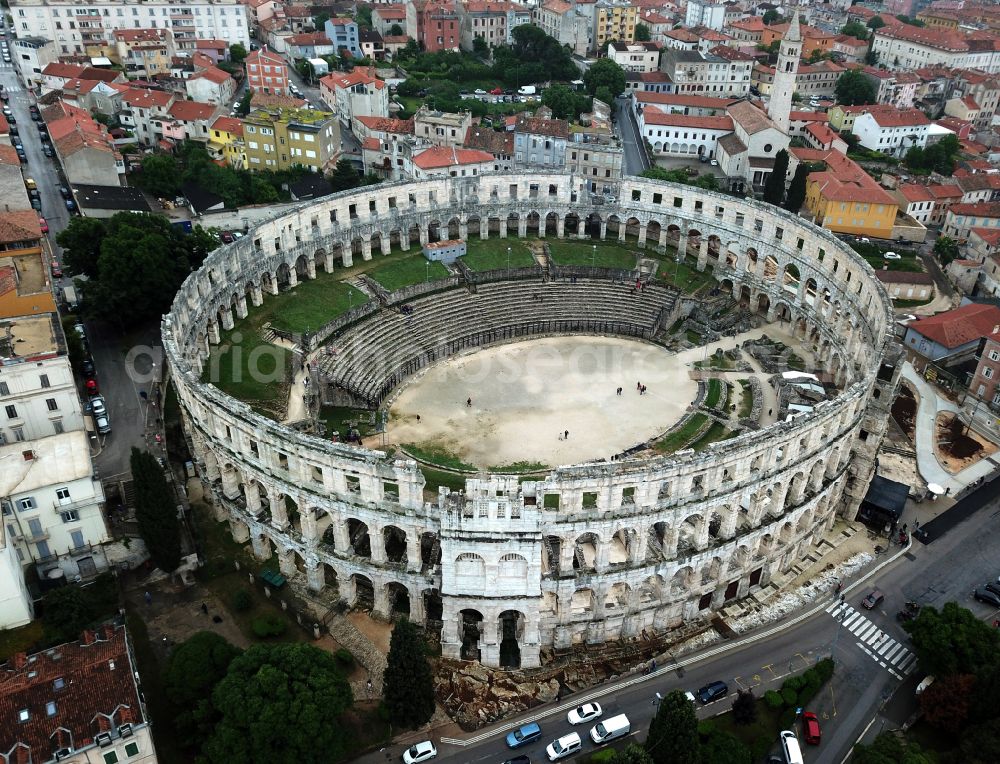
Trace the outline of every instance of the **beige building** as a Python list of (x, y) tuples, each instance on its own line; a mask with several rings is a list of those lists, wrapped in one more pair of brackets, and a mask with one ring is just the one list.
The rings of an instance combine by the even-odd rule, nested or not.
[(423, 105), (414, 116), (414, 134), (417, 140), (439, 146), (459, 147), (463, 145), (464, 140), (472, 121), (471, 112), (451, 113), (431, 110)]
[(638, 14), (639, 8), (616, 0), (599, 0), (593, 10), (593, 20), (592, 47), (596, 50), (603, 50), (611, 40), (630, 42), (635, 40), (635, 26), (638, 20)]
[(131, 77), (147, 78), (170, 72), (172, 57), (176, 55), (173, 36), (169, 29), (148, 28), (150, 29), (118, 29), (114, 31), (114, 55), (117, 62), (124, 68), (127, 75)]
[(339, 155), (340, 141), (340, 128), (335, 116), (329, 112), (303, 108), (273, 108), (254, 111), (243, 120), (243, 135), (248, 167), (252, 170), (279, 170), (301, 165), (318, 172), (324, 172), (334, 165)]
[(622, 161), (623, 151), (619, 138), (607, 131), (586, 129), (571, 132), (566, 146), (566, 169), (585, 180), (590, 194), (610, 194), (622, 175)]
[(627, 72), (650, 72), (657, 71), (659, 64), (660, 48), (658, 44), (651, 42), (639, 42), (629, 43), (613, 41), (607, 45), (607, 57), (619, 65)]

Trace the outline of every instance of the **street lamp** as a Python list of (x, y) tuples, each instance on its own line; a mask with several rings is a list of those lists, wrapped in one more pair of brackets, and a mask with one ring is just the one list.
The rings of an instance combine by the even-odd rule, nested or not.
[(592, 268), (596, 267), (596, 244), (592, 244)]
[(430, 262), (429, 260), (425, 262), (425, 275), (426, 273), (425, 283), (429, 282), (429, 270)]
[(507, 248), (507, 268), (508, 276), (509, 278), (510, 268), (511, 252), (511, 248), (509, 245)]

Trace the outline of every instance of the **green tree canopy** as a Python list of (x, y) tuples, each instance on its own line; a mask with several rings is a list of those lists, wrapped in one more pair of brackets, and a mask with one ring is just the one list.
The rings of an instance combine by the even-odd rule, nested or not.
[(240, 43), (232, 43), (229, 48), (230, 60), (236, 64), (242, 63), (248, 54), (247, 48)]
[(343, 158), (338, 161), (333, 171), (328, 175), (328, 179), (335, 192), (355, 188), (360, 185), (360, 177), (356, 169), (353, 164), (349, 159)]
[(939, 678), (958, 673), (979, 674), (991, 673), (997, 662), (1000, 648), (1000, 634), (997, 629), (980, 620), (970, 611), (954, 602), (947, 602), (940, 611), (931, 606), (923, 606), (917, 618), (904, 624), (904, 628), (910, 635), (921, 669)]
[(804, 162), (799, 162), (788, 189), (784, 205), (787, 210), (797, 214), (800, 210), (805, 200), (807, 185), (807, 180), (810, 169)]
[(765, 183), (763, 197), (764, 201), (777, 206), (781, 205), (785, 196), (785, 183), (789, 162), (788, 150), (782, 149), (776, 154), (773, 168)]
[(876, 92), (875, 87), (871, 82), (860, 70), (853, 69), (844, 72), (838, 79), (835, 88), (836, 97), (839, 104), (844, 105), (857, 105), (874, 103), (876, 99)]
[(954, 239), (945, 235), (941, 235), (935, 242), (933, 248), (934, 253), (943, 265), (947, 265), (957, 258), (960, 253), (959, 243)]
[(693, 705), (681, 690), (675, 690), (668, 693), (660, 702), (655, 716), (651, 722), (645, 748), (653, 760), (654, 764), (699, 764), (700, 760), (699, 752), (698, 723)]
[(781, 20), (781, 16), (777, 10), (772, 8), (765, 12), (762, 20), (765, 25), (771, 25), (777, 23)]
[(651, 32), (649, 26), (640, 22), (635, 25), (634, 34), (635, 40), (639, 42), (647, 42), (651, 40)]
[(404, 34), (404, 30), (398, 23), (394, 23), (390, 28), (389, 33), (393, 36), (400, 36)]
[(610, 760), (609, 764), (655, 764), (649, 753), (640, 745), (633, 743), (624, 749), (616, 752)]
[(67, 227), (57, 234), (56, 241), (63, 249), (63, 268), (67, 273), (75, 275), (84, 275), (92, 279), (99, 277), (98, 261), (101, 251), (101, 242), (105, 232), (105, 222), (100, 218), (72, 217)]
[(93, 607), (85, 589), (74, 585), (52, 590), (46, 593), (42, 599), (43, 628), (46, 640), (52, 644), (77, 640), (84, 629), (94, 621), (95, 615)]
[(575, 119), (583, 112), (591, 108), (592, 103), (590, 97), (575, 91), (565, 85), (557, 84), (547, 87), (542, 95), (542, 103), (551, 109), (555, 118), (560, 119)]
[(867, 22), (866, 26), (873, 31), (883, 27), (887, 24), (879, 15), (875, 16)]
[(867, 40), (869, 35), (869, 28), (858, 21), (851, 21), (841, 29), (841, 33), (855, 38), (859, 40)]
[(479, 57), (483, 58), (488, 57), (489, 47), (484, 37), (478, 35), (473, 38), (473, 52)]
[(204, 759), (210, 764), (232, 764), (237, 761), (252, 764), (319, 764), (340, 759), (349, 749), (349, 736), (338, 719), (352, 704), (352, 694), (332, 655), (306, 643), (257, 644), (231, 661), (227, 674), (212, 692), (213, 705), (221, 712), (221, 718), (203, 748)]
[(230, 664), (234, 658), (242, 653), (239, 649), (214, 632), (203, 631), (195, 634), (174, 649), (164, 672), (163, 685), (167, 698), (174, 708), (176, 729), (183, 743), (188, 746), (197, 746), (208, 736), (219, 718), (219, 713), (212, 703), (212, 693), (217, 684), (226, 676)]
[(372, 6), (360, 4), (356, 6), (355, 20), (359, 27), (368, 29), (372, 28)]
[(138, 180), (146, 190), (158, 197), (174, 198), (180, 190), (181, 177), (179, 173), (176, 160), (171, 156), (164, 154), (153, 154), (142, 158), (142, 170)]
[(588, 69), (583, 78), (588, 92), (595, 95), (599, 88), (606, 87), (613, 97), (625, 91), (625, 73), (621, 66), (609, 58), (601, 58)]
[(181, 557), (180, 531), (174, 495), (163, 474), (163, 469), (151, 453), (132, 447), (130, 463), (135, 495), (136, 516), (140, 532), (155, 565), (165, 572), (172, 572), (178, 567)]
[(911, 17), (904, 14), (897, 14), (896, 17), (897, 19), (905, 24), (912, 26), (919, 27), (925, 27), (925, 22), (915, 17)]
[(924, 753), (917, 743), (910, 743), (900, 734), (894, 731), (881, 733), (870, 745), (859, 744), (854, 746), (852, 758), (852, 764), (932, 764), (937, 758)]
[(433, 679), (426, 655), (426, 643), (415, 625), (407, 619), (399, 619), (393, 629), (384, 677), (384, 704), (394, 722), (409, 727), (415, 727), (428, 722), (435, 710)]
[(712, 730), (709, 734), (702, 739), (700, 748), (701, 764), (755, 764), (756, 759), (752, 756), (752, 751), (738, 739), (734, 735), (716, 730)]

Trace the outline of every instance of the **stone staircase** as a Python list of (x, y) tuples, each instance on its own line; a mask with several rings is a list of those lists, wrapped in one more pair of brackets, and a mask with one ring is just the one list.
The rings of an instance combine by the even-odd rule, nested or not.
[(367, 680), (362, 679), (351, 682), (354, 698), (381, 697), (383, 690), (383, 676), (387, 664), (386, 657), (351, 621), (341, 614), (331, 614), (324, 620), (330, 635), (340, 646), (350, 651), (357, 661), (368, 673), (372, 686), (370, 693), (367, 687)]

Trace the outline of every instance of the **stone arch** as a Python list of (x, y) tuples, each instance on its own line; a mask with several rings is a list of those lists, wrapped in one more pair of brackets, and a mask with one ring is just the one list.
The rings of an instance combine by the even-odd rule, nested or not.
[(506, 553), (501, 556), (498, 563), (498, 570), (497, 575), (499, 579), (518, 580), (522, 581), (527, 580), (528, 574), (528, 561), (523, 555), (516, 553)]
[(501, 668), (518, 669), (521, 665), (521, 658), (520, 643), (523, 638), (525, 626), (525, 615), (519, 610), (505, 610), (499, 614), (498, 620), (499, 648), (499, 660)]
[(528, 235), (537, 236), (540, 231), (542, 217), (540, 215), (537, 211), (533, 210), (526, 215), (526, 232)]
[(718, 259), (721, 249), (722, 243), (720, 237), (714, 234), (710, 234), (707, 239), (708, 243), (707, 253), (710, 258)]
[(640, 231), (641, 223), (637, 217), (631, 215), (625, 222), (625, 233), (626, 237), (631, 237), (638, 238)]
[(405, 564), (407, 560), (407, 533), (395, 525), (387, 525), (382, 528), (383, 540), (383, 544), (386, 560), (392, 563), (401, 563)]
[(591, 532), (587, 532), (578, 537), (575, 542), (574, 556), (573, 568), (578, 572), (596, 572), (597, 566), (598, 551), (600, 547), (600, 537), (595, 533)]
[(785, 266), (782, 276), (781, 285), (782, 290), (791, 294), (798, 294), (800, 282), (800, 273), (798, 268), (794, 263), (790, 263)]
[(658, 245), (662, 230), (661, 222), (654, 220), (650, 220), (646, 226), (646, 237), (645, 242), (649, 245), (654, 246)]
[(275, 272), (275, 280), (280, 288), (284, 286), (287, 287), (291, 281), (291, 269), (287, 263), (282, 262), (278, 266)]
[(678, 528), (678, 555), (694, 552), (701, 548), (701, 538), (705, 521), (703, 516), (699, 514), (694, 514), (685, 518)]
[(467, 234), (468, 238), (479, 238), (481, 233), (481, 219), (478, 215), (472, 214), (474, 215), (469, 215), (466, 221)]
[(615, 214), (611, 214), (607, 217), (606, 230), (606, 238), (619, 238), (622, 224), (619, 216)]
[(571, 614), (577, 616), (588, 615), (592, 615), (594, 610), (594, 593), (592, 589), (588, 588), (581, 588), (574, 590), (570, 604)]
[(629, 608), (631, 593), (631, 588), (628, 583), (620, 581), (613, 584), (608, 588), (608, 592), (604, 602), (604, 611), (624, 612)]
[(768, 282), (775, 281), (777, 278), (779, 270), (779, 265), (777, 260), (773, 255), (769, 255), (765, 258), (764, 267), (763, 280)]
[(421, 228), (418, 223), (414, 222), (407, 228), (407, 238), (410, 245), (417, 244), (418, 246), (421, 242)]
[(385, 615), (391, 618), (400, 615), (409, 616), (411, 610), (410, 593), (406, 586), (398, 582), (391, 581), (385, 584), (385, 598), (388, 605), (388, 611)]
[(436, 242), (441, 240), (441, 221), (437, 219), (432, 219), (427, 226), (427, 238), (428, 242)]
[(694, 586), (694, 569), (690, 566), (684, 566), (676, 571), (671, 579), (670, 586), (672, 594), (685, 594), (691, 591)]
[(363, 257), (365, 249), (364, 246), (364, 239), (360, 236), (355, 236), (350, 243), (350, 250), (353, 257)]
[(382, 249), (382, 234), (377, 230), (371, 234), (370, 241), (370, 251), (373, 253), (381, 253)]
[(461, 238), (461, 220), (456, 216), (454, 216), (449, 219), (447, 226), (447, 233), (448, 239), (453, 240)]
[(615, 532), (609, 543), (608, 558), (610, 565), (626, 565), (629, 561), (634, 535), (634, 531), (630, 529), (620, 529)]
[(294, 267), (297, 277), (301, 280), (309, 278), (309, 261), (303, 253), (294, 260)]
[(441, 564), (441, 549), (439, 540), (436, 533), (425, 531), (420, 535), (420, 549), (422, 570), (426, 572), (435, 568)]
[(559, 216), (554, 212), (548, 212), (545, 217), (545, 234), (548, 236), (553, 236), (558, 234)]
[(640, 605), (644, 605), (657, 604), (663, 600), (663, 594), (666, 590), (665, 582), (662, 576), (657, 574), (650, 576), (644, 580), (637, 590), (638, 601)]
[(349, 544), (351, 549), (351, 553), (357, 556), (371, 558), (371, 541), (369, 535), (369, 529), (367, 523), (355, 518), (349, 518), (347, 522)]
[(349, 579), (350, 587), (353, 592), (353, 597), (349, 603), (351, 607), (360, 610), (365, 610), (369, 611), (373, 609), (375, 604), (375, 588), (373, 582), (368, 576), (358, 573), (353, 573)]
[(724, 566), (722, 557), (714, 556), (702, 567), (700, 581), (703, 586), (711, 584), (719, 580)]
[(485, 579), (486, 571), (486, 565), (485, 560), (481, 555), (469, 552), (465, 552), (458, 555), (455, 559), (455, 577), (481, 582)]
[(566, 236), (577, 235), (580, 230), (580, 217), (574, 212), (569, 212), (564, 219), (564, 231)]
[(587, 215), (584, 226), (585, 233), (592, 239), (600, 239), (601, 237), (602, 217), (596, 212), (592, 212)]
[(481, 657), (480, 642), (484, 618), (482, 612), (469, 608), (459, 611), (459, 639), (461, 644), (460, 655), (462, 659), (479, 661)]

